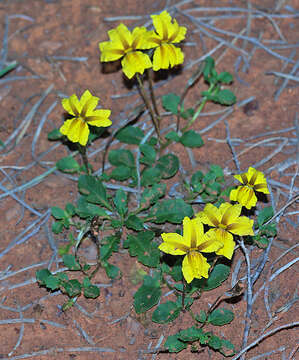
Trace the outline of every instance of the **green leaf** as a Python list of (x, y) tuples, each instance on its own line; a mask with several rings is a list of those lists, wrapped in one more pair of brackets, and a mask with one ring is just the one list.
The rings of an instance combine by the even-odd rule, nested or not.
[(65, 211), (66, 211), (68, 215), (73, 216), (74, 216), (76, 212), (75, 210), (75, 206), (73, 204), (69, 203), (67, 203), (65, 207)]
[(216, 177), (214, 178), (219, 178), (223, 179), (224, 177), (224, 175), (222, 167), (218, 165), (214, 164), (210, 165), (210, 172)]
[(163, 179), (167, 179), (172, 177), (176, 174), (179, 169), (179, 160), (177, 156), (173, 154), (170, 153), (161, 157), (158, 161), (156, 166), (160, 171), (161, 175)]
[(195, 192), (200, 192), (202, 189), (202, 182), (201, 184), (204, 174), (199, 170), (193, 174), (191, 178), (191, 184)]
[(233, 82), (233, 76), (228, 72), (222, 72), (217, 76), (217, 80), (222, 83), (225, 84), (231, 84), (229, 83)]
[(85, 196), (80, 196), (77, 202), (77, 206), (75, 209), (77, 215), (83, 219), (89, 218), (93, 218), (94, 216), (107, 217), (109, 217), (108, 216), (105, 210), (94, 204), (88, 203)]
[(122, 189), (118, 189), (113, 200), (117, 211), (121, 217), (124, 217), (126, 214), (128, 210), (127, 203), (127, 196), (126, 192)]
[(140, 128), (128, 125), (129, 126), (127, 126), (123, 128), (118, 131), (115, 137), (120, 141), (127, 144), (132, 144), (139, 145), (141, 141), (144, 136), (144, 133)]
[(195, 316), (196, 321), (200, 322), (201, 323), (205, 323), (207, 319), (207, 314), (204, 310), (200, 310), (199, 316), (197, 313)]
[(138, 256), (138, 261), (147, 266), (152, 267), (157, 267), (159, 263), (160, 257), (160, 252), (157, 243), (152, 242), (155, 236), (155, 233), (151, 231), (142, 231), (137, 234), (137, 236), (130, 234), (129, 233), (128, 238), (129, 250), (130, 256)]
[(217, 350), (221, 349), (222, 345), (221, 339), (218, 336), (212, 335), (209, 340), (208, 343), (209, 347), (210, 347), (215, 350)]
[(165, 137), (167, 140), (171, 140), (177, 142), (179, 142), (180, 138), (180, 137), (177, 132), (173, 131), (170, 131), (169, 133), (165, 135)]
[(224, 339), (221, 339), (221, 349), (218, 350), (226, 357), (233, 356), (235, 353), (235, 348), (233, 344), (228, 340)]
[(270, 207), (264, 207), (259, 213), (257, 217), (257, 222), (259, 227), (268, 221), (274, 214), (272, 206), (268, 206)]
[(192, 342), (200, 340), (203, 336), (204, 335), (203, 330), (194, 326), (193, 326), (189, 328), (181, 331), (176, 335), (178, 335), (178, 339), (185, 342)]
[(143, 221), (138, 217), (137, 216), (132, 214), (132, 215), (129, 216), (127, 220), (126, 218), (125, 224), (127, 228), (132, 229), (136, 231), (140, 231), (144, 229)]
[(182, 308), (181, 306), (178, 306), (178, 304), (172, 301), (166, 301), (168, 302), (159, 305), (155, 310), (152, 315), (152, 321), (158, 323), (163, 324), (168, 323), (176, 319), (180, 313), (180, 312)]
[(157, 183), (161, 180), (161, 171), (157, 168), (147, 168), (142, 172), (141, 179), (141, 185), (144, 186), (149, 186), (153, 185)]
[(107, 197), (106, 190), (101, 181), (90, 175), (82, 175), (79, 177), (78, 184), (78, 188), (81, 193), (86, 196), (86, 200), (91, 203), (100, 204), (112, 211), (113, 210), (111, 206), (108, 201)]
[(143, 284), (137, 291), (134, 295), (134, 307), (137, 314), (144, 313), (158, 303), (159, 300), (161, 296), (161, 291), (160, 284), (158, 280), (147, 275), (144, 278), (144, 280)]
[(151, 205), (152, 205), (157, 202), (157, 200), (161, 197), (165, 195), (166, 188), (166, 184), (165, 184), (157, 183), (159, 184), (155, 184), (150, 188), (145, 188), (142, 194), (140, 202), (140, 205), (142, 209), (146, 209)]
[(169, 222), (177, 224), (181, 223), (185, 216), (188, 216), (190, 219), (193, 215), (193, 211), (192, 206), (186, 203), (181, 199), (169, 199), (158, 202), (151, 209), (149, 217), (156, 217), (152, 221), (156, 223), (160, 223)]
[(180, 341), (177, 334), (169, 336), (168, 337), (165, 343), (164, 344), (164, 348), (170, 352), (171, 353), (177, 353), (187, 348), (187, 343)]
[(201, 147), (204, 143), (200, 134), (196, 133), (194, 130), (191, 130), (184, 132), (180, 139), (180, 143), (187, 147), (193, 148), (196, 147)]
[(10, 63), (5, 67), (0, 70), (0, 77), (2, 77), (6, 74), (10, 72), (12, 70), (17, 67), (18, 63), (17, 61), (13, 61)]
[(77, 296), (81, 294), (81, 285), (79, 281), (75, 279), (73, 279), (66, 282), (63, 285), (63, 286), (68, 296), (71, 297)]
[(58, 207), (55, 206), (51, 208), (51, 213), (54, 218), (58, 220), (64, 219), (66, 216), (66, 214), (64, 210)]
[(38, 282), (42, 285), (45, 285), (45, 282), (47, 278), (51, 275), (51, 272), (47, 269), (40, 269), (42, 270), (37, 270), (36, 273), (36, 278)]
[(212, 312), (208, 317), (208, 322), (216, 326), (221, 326), (230, 323), (234, 318), (234, 313), (231, 311), (227, 309), (223, 308), (220, 308), (213, 311)]
[(186, 119), (186, 120), (192, 117), (193, 117), (193, 116), (195, 112), (196, 111), (192, 108), (189, 108), (185, 111), (181, 112), (181, 114), (182, 118)]
[(64, 227), (64, 226), (63, 222), (59, 221), (60, 222), (54, 222), (52, 225), (52, 232), (56, 234), (57, 234), (61, 233)]
[(84, 287), (82, 288), (85, 288), (91, 285), (90, 279), (86, 276), (83, 280), (82, 286)]
[(76, 160), (73, 157), (69, 156), (61, 159), (56, 163), (56, 167), (61, 171), (67, 173), (75, 173), (79, 171), (80, 170), (80, 166)]
[(209, 82), (210, 77), (212, 73), (212, 71), (215, 67), (215, 62), (213, 58), (209, 56), (205, 59), (205, 65), (203, 71), (203, 73), (205, 81)]
[(227, 279), (230, 273), (230, 267), (226, 265), (222, 264), (216, 264), (216, 265), (212, 271), (208, 279), (202, 279), (197, 281), (201, 284), (201, 288), (206, 291), (208, 291), (218, 287)]
[(116, 233), (116, 234), (108, 236), (107, 236), (103, 239), (102, 240), (102, 244), (100, 254), (101, 252), (101, 256), (100, 256), (102, 261), (106, 262), (112, 254), (113, 252), (117, 252), (119, 249), (120, 238), (121, 234), (120, 233)]
[(69, 270), (80, 270), (81, 268), (80, 264), (77, 261), (74, 255), (70, 254), (64, 254), (63, 257), (63, 262), (66, 267), (68, 267)]
[(110, 177), (116, 180), (120, 181), (124, 181), (130, 178), (132, 174), (132, 169), (124, 165), (120, 165), (122, 166), (116, 166), (118, 167), (114, 168), (110, 174)]
[(63, 136), (63, 134), (58, 130), (60, 129), (55, 129), (51, 131), (48, 134), (48, 140), (53, 141), (61, 139)]
[(180, 101), (180, 97), (177, 95), (173, 93), (168, 93), (170, 94), (163, 95), (162, 98), (162, 105), (166, 111), (170, 111), (173, 114), (177, 115), (178, 113), (178, 106)]
[(63, 273), (58, 273), (54, 276), (61, 282), (69, 281), (69, 279), (67, 275), (65, 274), (67, 273), (61, 272)]
[(45, 286), (50, 289), (54, 291), (55, 290), (59, 289), (61, 283), (59, 279), (55, 276), (51, 274), (45, 280)]
[(100, 294), (100, 290), (97, 286), (93, 285), (89, 285), (89, 286), (84, 288), (84, 296), (87, 298), (93, 298), (93, 299), (97, 298)]
[(147, 165), (151, 165), (155, 162), (156, 154), (154, 147), (148, 144), (142, 144), (140, 145), (140, 149), (141, 153), (145, 156), (140, 159), (140, 162)]
[(217, 95), (214, 96), (213, 101), (217, 103), (219, 103), (223, 105), (232, 105), (237, 102), (235, 101), (237, 100), (235, 94), (231, 91), (227, 89), (223, 89), (218, 92)]
[(111, 279), (115, 279), (120, 276), (121, 273), (119, 268), (116, 266), (107, 262), (106, 262), (101, 265), (104, 267), (104, 268), (108, 277)]
[(121, 149), (117, 149), (115, 150), (110, 150), (108, 157), (109, 162), (113, 165), (115, 166), (119, 166), (123, 165), (128, 167), (133, 168), (135, 167), (135, 162), (133, 154), (130, 150)]

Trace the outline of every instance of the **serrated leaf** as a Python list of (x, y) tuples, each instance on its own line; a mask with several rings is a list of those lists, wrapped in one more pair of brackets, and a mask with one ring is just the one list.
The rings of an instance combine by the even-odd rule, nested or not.
[(132, 229), (136, 231), (140, 231), (144, 229), (143, 221), (138, 217), (136, 215), (132, 214), (126, 219), (125, 224), (127, 228)]
[(235, 94), (231, 91), (227, 89), (223, 89), (218, 92), (217, 95), (214, 96), (213, 101), (217, 103), (219, 103), (223, 105), (232, 105), (237, 102), (235, 101), (237, 100)]
[(233, 344), (228, 340), (225, 339), (221, 339), (221, 349), (219, 349), (220, 353), (224, 355), (226, 357), (233, 356), (235, 353), (235, 348)]
[(145, 312), (157, 304), (161, 296), (161, 291), (160, 284), (158, 280), (147, 275), (144, 277), (144, 281), (143, 284), (137, 291), (134, 295), (134, 306), (136, 313), (140, 314)]
[(151, 205), (155, 203), (159, 198), (165, 195), (166, 188), (166, 184), (158, 183), (159, 184), (155, 184), (150, 188), (148, 188), (144, 189), (144, 190), (141, 197), (140, 204), (141, 208), (146, 209)]
[(84, 296), (87, 298), (93, 298), (93, 299), (97, 298), (100, 294), (100, 290), (97, 286), (93, 285), (89, 285), (89, 286), (84, 288)]
[(222, 83), (225, 84), (231, 84), (229, 83), (233, 82), (233, 76), (228, 72), (222, 72), (217, 76), (217, 80)]
[(169, 336), (168, 337), (165, 343), (164, 344), (164, 348), (170, 352), (171, 353), (177, 353), (187, 348), (187, 343), (180, 341), (177, 334)]
[(160, 170), (162, 178), (167, 179), (172, 177), (176, 174), (179, 169), (179, 160), (177, 156), (173, 154), (168, 154), (163, 156), (157, 161), (156, 169), (157, 168)]
[(166, 301), (168, 302), (159, 305), (155, 310), (152, 315), (152, 321), (158, 323), (163, 324), (168, 323), (176, 319), (180, 313), (180, 312), (182, 308), (181, 306), (178, 306), (178, 304), (172, 301)]
[(82, 286), (85, 288), (91, 285), (90, 279), (86, 276), (83, 280)]
[(196, 318), (196, 320), (201, 323), (202, 323), (206, 322), (207, 318), (207, 314), (204, 310), (200, 310), (199, 316), (197, 313)]
[(106, 262), (113, 252), (117, 252), (119, 249), (120, 238), (121, 234), (120, 233), (116, 233), (116, 234), (108, 236), (107, 236), (103, 239), (102, 240), (102, 244), (100, 254), (101, 260), (105, 262), (105, 260)]
[(230, 323), (234, 318), (234, 313), (231, 311), (227, 309), (223, 308), (219, 308), (211, 312), (208, 317), (208, 322), (216, 326), (221, 326)]
[(77, 296), (81, 294), (81, 285), (79, 281), (75, 279), (73, 279), (66, 282), (63, 285), (63, 286), (68, 296), (71, 297)]
[(127, 144), (132, 144), (139, 145), (141, 141), (144, 136), (144, 133), (140, 128), (129, 125), (123, 128), (118, 131), (115, 137), (120, 141)]
[(216, 265), (207, 279), (194, 280), (196, 281), (200, 284), (200, 288), (203, 290), (208, 291), (218, 287), (227, 279), (230, 273), (230, 267), (226, 265), (222, 264), (216, 264)]
[(42, 285), (45, 285), (45, 281), (51, 274), (51, 272), (47, 269), (40, 269), (42, 270), (37, 270), (36, 273), (36, 278), (38, 282)]
[(192, 108), (188, 108), (188, 109), (182, 112), (181, 113), (182, 118), (186, 119), (187, 120), (189, 118), (193, 117), (193, 116), (195, 112), (196, 111)]
[(55, 290), (59, 289), (61, 281), (60, 283), (60, 280), (52, 274), (48, 276), (45, 280), (45, 286), (50, 289), (54, 291)]
[(222, 345), (221, 339), (218, 336), (212, 335), (209, 340), (208, 343), (209, 347), (214, 348), (212, 349), (217, 350), (221, 349)]
[(187, 342), (191, 342), (200, 340), (203, 335), (204, 335), (203, 330), (194, 326), (193, 326), (189, 328), (181, 331), (177, 334), (179, 339), (182, 341)]
[(128, 210), (127, 203), (127, 196), (126, 192), (122, 189), (118, 189), (113, 200), (117, 211), (121, 217), (125, 216)]
[(257, 217), (257, 222), (259, 227), (269, 220), (274, 214), (272, 206), (268, 206), (270, 207), (264, 207), (259, 213)]
[(88, 202), (87, 201), (85, 196), (80, 196), (77, 202), (77, 206), (75, 209), (77, 215), (83, 219), (89, 218), (93, 218), (94, 216), (107, 217), (109, 217), (108, 216), (105, 210), (99, 207), (98, 205), (92, 204)]
[(69, 156), (61, 159), (56, 163), (56, 167), (61, 171), (67, 173), (74, 173), (79, 171), (80, 170), (80, 166), (76, 160), (73, 157)]
[(144, 186), (149, 186), (153, 185), (157, 183), (161, 180), (162, 175), (160, 170), (157, 168), (147, 168), (142, 172), (141, 179), (141, 185)]
[(177, 95), (173, 93), (168, 93), (170, 94), (163, 95), (162, 98), (162, 105), (166, 111), (170, 111), (173, 114), (177, 115), (178, 113), (178, 106), (180, 101), (180, 97)]
[(179, 142), (180, 138), (180, 137), (177, 132), (173, 131), (169, 132), (169, 133), (165, 135), (165, 137), (167, 140), (171, 140), (177, 142)]
[(193, 148), (196, 147), (201, 147), (204, 143), (200, 134), (196, 133), (194, 130), (191, 130), (184, 132), (180, 139), (180, 143), (187, 147)]
[(48, 140), (53, 141), (61, 139), (63, 136), (63, 134), (58, 130), (60, 129), (55, 129), (51, 131), (48, 134)]
[(63, 262), (66, 267), (68, 267), (69, 270), (80, 270), (81, 268), (80, 264), (77, 261), (74, 255), (70, 254), (64, 254), (63, 257)]
[(129, 252), (131, 256), (138, 256), (138, 261), (147, 266), (152, 267), (157, 267), (159, 263), (160, 257), (160, 252), (157, 244), (151, 241), (154, 239), (155, 233), (151, 231), (141, 231), (136, 236), (131, 234), (128, 235), (129, 248)]
[(86, 200), (91, 203), (100, 204), (112, 211), (113, 210), (111, 206), (108, 201), (107, 196), (106, 190), (101, 181), (90, 175), (82, 175), (79, 177), (78, 184), (78, 188), (81, 193), (86, 196)]
[(168, 199), (159, 202), (154, 205), (151, 209), (150, 213), (150, 217), (156, 217), (152, 221), (156, 223), (160, 223), (169, 222), (177, 224), (181, 223), (185, 216), (192, 217), (194, 213), (193, 212), (192, 206), (186, 203), (181, 199)]
[(122, 165), (114, 168), (110, 174), (110, 177), (114, 179), (114, 180), (123, 181), (124, 181), (130, 178), (132, 174), (132, 169), (124, 165)]
[(58, 220), (64, 219), (66, 216), (65, 211), (62, 209), (58, 207), (55, 206), (51, 208), (51, 213), (54, 218)]
[(121, 149), (118, 149), (114, 150), (110, 150), (108, 155), (108, 159), (111, 164), (115, 166), (126, 166), (132, 168), (136, 167), (135, 166), (135, 162), (133, 154), (130, 150)]

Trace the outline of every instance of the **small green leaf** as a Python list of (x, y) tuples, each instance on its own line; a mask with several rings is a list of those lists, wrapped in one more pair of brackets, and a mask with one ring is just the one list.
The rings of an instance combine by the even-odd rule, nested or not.
[(65, 207), (65, 210), (69, 216), (74, 216), (76, 212), (75, 211), (75, 206), (73, 204), (69, 203), (67, 203)]
[(128, 125), (129, 126), (127, 126), (123, 128), (118, 131), (115, 137), (120, 141), (127, 144), (132, 144), (139, 145), (141, 141), (144, 136), (144, 133), (140, 128)]
[(230, 323), (234, 318), (234, 313), (231, 311), (227, 309), (223, 308), (220, 308), (213, 311), (209, 314), (208, 318), (208, 322), (216, 326), (221, 326)]
[(218, 287), (227, 279), (230, 273), (230, 267), (226, 265), (222, 264), (216, 264), (216, 265), (210, 274), (208, 279), (202, 279), (198, 280), (198, 283), (200, 283), (203, 290), (208, 291)]
[(55, 290), (59, 289), (61, 281), (60, 283), (60, 281), (57, 277), (53, 275), (49, 275), (45, 280), (45, 286), (50, 289), (54, 291)]
[(79, 177), (78, 184), (78, 188), (81, 193), (86, 196), (86, 200), (89, 202), (102, 205), (112, 211), (113, 210), (111, 206), (108, 201), (107, 196), (106, 190), (101, 181), (90, 175), (82, 175)]
[(141, 144), (140, 146), (140, 150), (143, 155), (144, 155), (140, 160), (140, 162), (147, 165), (151, 165), (155, 162), (156, 154), (154, 147), (148, 144)]
[(169, 133), (165, 135), (165, 137), (167, 140), (171, 140), (177, 142), (179, 142), (180, 138), (180, 137), (177, 132), (173, 131), (170, 131)]
[(130, 150), (121, 149), (118, 149), (114, 150), (110, 150), (109, 152), (108, 159), (111, 164), (115, 166), (119, 166), (123, 165), (131, 168), (133, 167), (134, 169), (135, 165), (135, 162), (133, 154)]
[(119, 248), (120, 239), (121, 235), (120, 233), (116, 233), (116, 234), (104, 237), (101, 242), (102, 243), (101, 250), (101, 261), (102, 261), (106, 262), (112, 254), (114, 252), (118, 252)]
[(180, 139), (180, 143), (187, 147), (193, 148), (196, 147), (201, 147), (204, 143), (200, 134), (196, 133), (194, 130), (191, 130), (184, 132)]
[(122, 165), (114, 168), (110, 174), (110, 177), (114, 179), (114, 180), (123, 181), (124, 181), (130, 178), (132, 174), (132, 169), (124, 165)]
[(205, 65), (203, 71), (203, 73), (205, 81), (209, 82), (210, 77), (212, 73), (212, 71), (215, 67), (215, 62), (213, 58), (209, 56), (205, 59)]
[(91, 285), (90, 279), (86, 276), (83, 280), (82, 286), (84, 287), (82, 288), (85, 288)]
[(177, 224), (181, 223), (185, 216), (188, 216), (190, 219), (193, 215), (193, 211), (192, 207), (181, 199), (169, 199), (158, 202), (151, 209), (149, 216), (156, 218), (152, 221), (156, 223), (160, 223), (169, 222)]
[(225, 84), (231, 84), (229, 83), (233, 82), (233, 76), (228, 72), (222, 72), (217, 76), (217, 80), (222, 83)]
[(145, 312), (157, 304), (161, 296), (161, 291), (160, 284), (158, 280), (147, 275), (144, 277), (144, 281), (143, 284), (137, 291), (134, 295), (134, 306), (136, 313), (140, 314)]
[(107, 217), (109, 217), (108, 216), (105, 210), (99, 207), (98, 205), (92, 204), (88, 202), (87, 201), (85, 196), (80, 196), (77, 202), (77, 206), (75, 209), (77, 215), (83, 219), (89, 218), (93, 218), (94, 216)]
[(93, 299), (97, 298), (100, 294), (100, 290), (97, 286), (93, 285), (91, 285), (89, 286), (84, 288), (84, 296), (87, 298), (93, 298)]
[(200, 340), (203, 335), (203, 330), (194, 326), (193, 326), (189, 328), (181, 331), (177, 334), (179, 339), (182, 341), (187, 342), (192, 342)]
[(108, 277), (111, 279), (115, 279), (120, 276), (120, 269), (116, 266), (107, 262), (103, 263), (102, 264), (102, 265), (104, 268)]
[(164, 348), (170, 352), (171, 353), (177, 353), (187, 348), (187, 343), (180, 341), (177, 334), (169, 336), (168, 337), (165, 343), (164, 344)]
[(223, 105), (232, 105), (237, 102), (235, 101), (237, 100), (235, 94), (231, 91), (227, 89), (222, 89), (224, 90), (220, 90), (214, 97), (213, 101), (217, 103), (219, 103)]
[(52, 225), (52, 232), (56, 234), (57, 234), (61, 233), (64, 227), (64, 226), (63, 222), (59, 221), (58, 222), (54, 222)]
[(221, 339), (218, 336), (212, 335), (209, 340), (208, 343), (209, 347), (210, 347), (215, 350), (217, 350), (221, 349), (222, 345)]
[(180, 101), (180, 97), (177, 95), (173, 93), (168, 93), (170, 94), (163, 95), (162, 98), (162, 104), (164, 108), (166, 111), (170, 111), (173, 114), (177, 115), (178, 113), (178, 106)]
[(58, 130), (60, 129), (55, 129), (51, 131), (48, 134), (48, 140), (53, 141), (61, 139), (63, 136), (63, 134)]
[(144, 186), (149, 186), (153, 185), (157, 183), (161, 180), (161, 171), (157, 168), (147, 168), (142, 172), (141, 179), (141, 185)]
[(202, 323), (206, 322), (207, 318), (207, 314), (204, 310), (200, 310), (200, 311), (199, 315), (196, 315), (196, 320), (201, 323)]
[(221, 349), (219, 349), (220, 353), (224, 355), (226, 357), (233, 356), (235, 353), (235, 348), (233, 344), (228, 340), (225, 339), (221, 339)]
[(199, 170), (193, 174), (191, 178), (191, 184), (195, 192), (200, 192), (202, 189), (202, 182), (201, 184), (204, 174)]
[(117, 211), (121, 217), (125, 216), (128, 210), (127, 203), (127, 196), (126, 192), (122, 189), (118, 189), (113, 200)]
[(181, 112), (181, 114), (182, 118), (186, 119), (186, 120), (193, 117), (193, 116), (195, 112), (196, 111), (192, 108), (189, 108), (185, 111)]
[(178, 304), (172, 301), (166, 301), (168, 302), (159, 305), (155, 310), (152, 315), (152, 321), (158, 323), (163, 324), (168, 323), (176, 319), (180, 313), (181, 309), (182, 309), (180, 305), (179, 307)]
[(129, 216), (127, 220), (126, 218), (125, 224), (127, 228), (132, 229), (136, 231), (140, 231), (144, 229), (143, 221), (138, 217), (135, 215), (133, 214)]
[(58, 207), (55, 206), (51, 208), (51, 213), (54, 218), (58, 220), (64, 219), (66, 216), (66, 214), (64, 210)]
[(160, 171), (163, 179), (167, 179), (172, 177), (176, 174), (179, 169), (179, 160), (177, 156), (173, 154), (169, 154), (165, 155), (160, 158), (159, 159), (156, 166)]
[(42, 285), (45, 285), (45, 282), (47, 278), (51, 275), (51, 272), (47, 269), (40, 269), (42, 270), (37, 270), (36, 273), (36, 278), (38, 282)]
[(63, 286), (68, 296), (71, 297), (77, 296), (81, 294), (81, 285), (79, 281), (75, 279), (73, 279), (66, 282), (63, 285)]
[(140, 205), (142, 209), (146, 209), (151, 205), (152, 205), (157, 202), (157, 200), (161, 197), (165, 195), (166, 188), (166, 184), (165, 184), (157, 183), (159, 184), (155, 184), (150, 188), (145, 188), (142, 194), (140, 202)]
[(70, 254), (64, 254), (63, 257), (63, 262), (66, 267), (68, 267), (69, 270), (80, 270), (81, 268), (80, 264), (77, 261), (74, 255)]
[(274, 214), (272, 206), (268, 206), (270, 207), (264, 207), (259, 213), (257, 217), (257, 222), (259, 227), (268, 221)]
[(61, 171), (67, 173), (75, 173), (79, 171), (80, 170), (80, 166), (76, 160), (73, 157), (69, 156), (61, 159), (56, 163), (56, 167)]
[(152, 242), (153, 238), (154, 240), (155, 233), (151, 231), (142, 231), (137, 234), (137, 236), (130, 234), (128, 236), (129, 252), (132, 257), (137, 256), (139, 261), (143, 264), (150, 267), (157, 267), (159, 263), (160, 257), (160, 252), (157, 243)]

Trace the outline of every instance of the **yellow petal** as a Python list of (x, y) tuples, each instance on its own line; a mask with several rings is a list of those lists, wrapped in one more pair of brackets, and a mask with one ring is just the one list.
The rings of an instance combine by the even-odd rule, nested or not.
[(173, 25), (169, 31), (169, 36), (168, 41), (172, 43), (178, 43), (182, 41), (185, 37), (187, 30), (187, 28), (185, 27), (179, 26), (176, 20), (174, 18), (173, 23)]
[(218, 250), (216, 252), (217, 255), (222, 255), (229, 259), (231, 259), (234, 251), (235, 243), (233, 239), (233, 235), (226, 231), (222, 229), (211, 229), (215, 231), (215, 234), (218, 240), (222, 242), (223, 246)]
[(199, 212), (196, 216), (199, 217), (202, 222), (210, 226), (217, 227), (221, 221), (222, 216), (221, 213), (217, 207), (209, 203), (205, 206), (205, 207), (203, 211)]
[(178, 48), (172, 44), (162, 44), (162, 45), (156, 48), (154, 52), (153, 59), (153, 71), (157, 71), (161, 69), (167, 69), (183, 63), (184, 59), (184, 55), (180, 48)]
[(112, 29), (108, 31), (108, 35), (111, 41), (112, 42), (116, 44), (121, 44), (122, 48), (126, 50), (126, 49), (130, 48), (133, 40), (132, 34), (130, 30), (125, 25), (121, 23), (114, 29)]
[(74, 94), (67, 98), (63, 99), (62, 101), (62, 105), (65, 110), (70, 114), (74, 116), (78, 116), (80, 108), (79, 101), (76, 94)]
[(147, 31), (144, 36), (144, 41), (142, 44), (142, 49), (149, 49), (154, 48), (161, 45), (162, 42), (161, 41), (160, 37), (153, 30), (151, 31)]
[(224, 203), (219, 206), (219, 210), (222, 216), (221, 223), (223, 225), (227, 225), (234, 222), (240, 216), (242, 208), (242, 205), (238, 204), (233, 205), (227, 202)]
[(146, 43), (147, 31), (145, 27), (136, 27), (133, 29), (132, 36), (132, 48), (133, 50), (140, 49), (145, 49), (144, 46), (145, 41)]
[(187, 217), (185, 217), (183, 221), (183, 237), (185, 245), (190, 248), (193, 249), (197, 248), (200, 244), (204, 242), (203, 235), (204, 237), (203, 230), (203, 225), (199, 218), (196, 218), (191, 220)]
[(69, 131), (69, 129), (72, 123), (75, 119), (76, 118), (74, 118), (66, 120), (62, 126), (61, 126), (59, 130), (63, 135), (67, 135), (67, 134)]
[(221, 248), (223, 247), (223, 243), (218, 240), (215, 231), (218, 229), (213, 228), (206, 233), (204, 234), (202, 243), (198, 248), (199, 251), (202, 252), (208, 253), (215, 252)]
[(164, 242), (160, 244), (159, 249), (164, 252), (173, 255), (182, 255), (186, 254), (189, 249), (184, 243), (183, 238), (182, 236), (176, 233), (162, 233), (161, 236)]
[(149, 56), (145, 54), (140, 51), (134, 51), (129, 53), (123, 58), (121, 62), (123, 70), (126, 76), (130, 79), (137, 73), (143, 74), (145, 69), (151, 68), (152, 66), (151, 60), (150, 60)]
[(92, 95), (89, 91), (90, 90), (86, 90), (82, 95), (80, 99), (80, 113), (83, 118), (88, 115), (92, 114), (92, 113), (94, 109), (98, 104), (99, 100), (99, 98)]
[(101, 53), (100, 62), (105, 62), (114, 61), (119, 59), (125, 54), (125, 50), (123, 48), (121, 43), (120, 42), (112, 43), (108, 41), (100, 43), (99, 42), (99, 46)]
[(85, 122), (78, 118), (73, 118), (75, 119), (67, 120), (64, 124), (60, 129), (60, 132), (67, 136), (70, 141), (74, 142), (78, 142), (82, 145), (86, 145), (88, 139), (89, 131), (88, 125)]
[(240, 186), (236, 189), (233, 189), (230, 194), (230, 200), (239, 202), (242, 206), (244, 206), (248, 209), (256, 205), (257, 199), (253, 189), (250, 188), (246, 186)]
[(99, 110), (94, 110), (91, 116), (86, 117), (85, 120), (89, 125), (99, 127), (107, 127), (111, 125), (113, 123), (112, 122), (109, 118), (111, 111), (109, 110), (101, 109), (97, 109)]
[(154, 27), (157, 33), (162, 40), (167, 40), (168, 38), (168, 29), (171, 25), (171, 18), (170, 14), (166, 11), (164, 11), (158, 15), (151, 15)]
[(254, 235), (253, 229), (253, 225), (254, 221), (245, 216), (241, 216), (233, 222), (228, 225), (226, 229), (228, 231), (229, 231), (234, 234), (242, 236), (245, 235)]
[(185, 256), (183, 260), (182, 267), (182, 272), (184, 277), (187, 282), (188, 283), (189, 283), (195, 278), (199, 278), (199, 279), (203, 277), (208, 278), (208, 271), (210, 267), (210, 266), (207, 262), (206, 258), (198, 252), (194, 251), (192, 251)]

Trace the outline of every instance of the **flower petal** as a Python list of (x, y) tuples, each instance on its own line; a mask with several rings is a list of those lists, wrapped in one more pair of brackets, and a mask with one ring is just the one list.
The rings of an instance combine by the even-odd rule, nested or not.
[(133, 50), (140, 49), (145, 49), (144, 44), (145, 42), (146, 44), (146, 39), (148, 31), (147, 30), (145, 27), (136, 27), (133, 29), (132, 36), (132, 48)]
[(214, 228), (212, 229), (211, 229), (206, 233), (204, 235), (202, 239), (204, 239), (203, 240), (202, 244), (198, 247), (198, 250), (201, 252), (209, 253), (214, 252), (218, 250), (222, 247), (223, 247), (223, 243), (218, 240), (216, 234), (216, 230), (218, 230)]
[(121, 62), (123, 70), (126, 76), (130, 79), (137, 73), (143, 74), (145, 69), (151, 68), (152, 64), (150, 59), (148, 55), (143, 53), (140, 51), (134, 51), (129, 53), (123, 58)]
[(157, 33), (161, 39), (166, 40), (168, 39), (168, 29), (172, 24), (171, 25), (171, 20), (172, 20), (170, 15), (167, 11), (163, 11), (163, 12), (157, 15), (151, 15), (154, 27)]
[(253, 225), (254, 221), (245, 216), (241, 216), (233, 222), (228, 225), (226, 229), (232, 233), (238, 235), (242, 236), (245, 235), (254, 235), (253, 229)]
[(227, 202), (224, 203), (219, 206), (219, 210), (222, 216), (221, 223), (223, 225), (228, 225), (233, 222), (240, 216), (242, 208), (242, 205), (238, 204), (233, 205)]
[(109, 119), (110, 113), (111, 115), (111, 110), (99, 109), (94, 111), (93, 111), (92, 115), (85, 118), (85, 120), (89, 125), (99, 127), (107, 127), (111, 125), (112, 123), (113, 122)]
[(182, 272), (184, 277), (187, 282), (188, 283), (189, 283), (195, 278), (199, 278), (199, 279), (203, 277), (208, 278), (208, 273), (210, 266), (207, 261), (205, 257), (198, 252), (194, 251), (192, 251), (184, 257), (182, 265)]
[(86, 90), (82, 95), (80, 99), (80, 105), (81, 109), (80, 113), (83, 118), (86, 116), (91, 115), (94, 110), (94, 108), (98, 105), (99, 99), (99, 98), (92, 95), (89, 91), (90, 90)]
[(234, 251), (235, 243), (233, 239), (233, 235), (226, 231), (222, 229), (211, 229), (214, 231), (217, 238), (223, 245), (223, 247), (222, 247), (218, 250), (216, 252), (217, 255), (222, 255), (229, 259), (231, 259)]
[(203, 223), (213, 227), (217, 227), (221, 221), (221, 213), (217, 207), (209, 203), (205, 206), (205, 207), (203, 211), (199, 212), (196, 216), (200, 218), (200, 219)]
[(167, 44), (165, 43), (155, 49), (153, 57), (153, 71), (157, 71), (161, 69), (167, 69), (183, 63), (184, 59), (184, 55), (180, 48), (177, 47), (172, 44)]
[(89, 129), (87, 124), (85, 122), (78, 118), (73, 118), (75, 119), (67, 120), (64, 124), (60, 129), (60, 132), (67, 136), (70, 141), (74, 142), (78, 142), (82, 145), (85, 146), (87, 142), (89, 133)]
[(175, 255), (182, 255), (186, 254), (189, 249), (184, 242), (183, 237), (180, 235), (176, 233), (162, 233), (161, 236), (164, 242), (160, 244), (159, 249), (164, 252), (168, 254)]
[(240, 186), (236, 189), (231, 190), (230, 195), (230, 200), (239, 202), (242, 206), (244, 206), (248, 209), (256, 205), (257, 199), (253, 189), (252, 189), (247, 186)]
[(79, 101), (76, 94), (74, 94), (69, 97), (69, 98), (62, 99), (62, 105), (65, 110), (70, 114), (74, 116), (78, 116), (79, 114), (79, 107), (80, 109)]
[(123, 48), (121, 43), (120, 42), (114, 43), (109, 42), (111, 41), (105, 41), (107, 42), (103, 42), (99, 43), (99, 47), (101, 52), (100, 62), (105, 62), (114, 61), (119, 59), (125, 54), (125, 50)]

